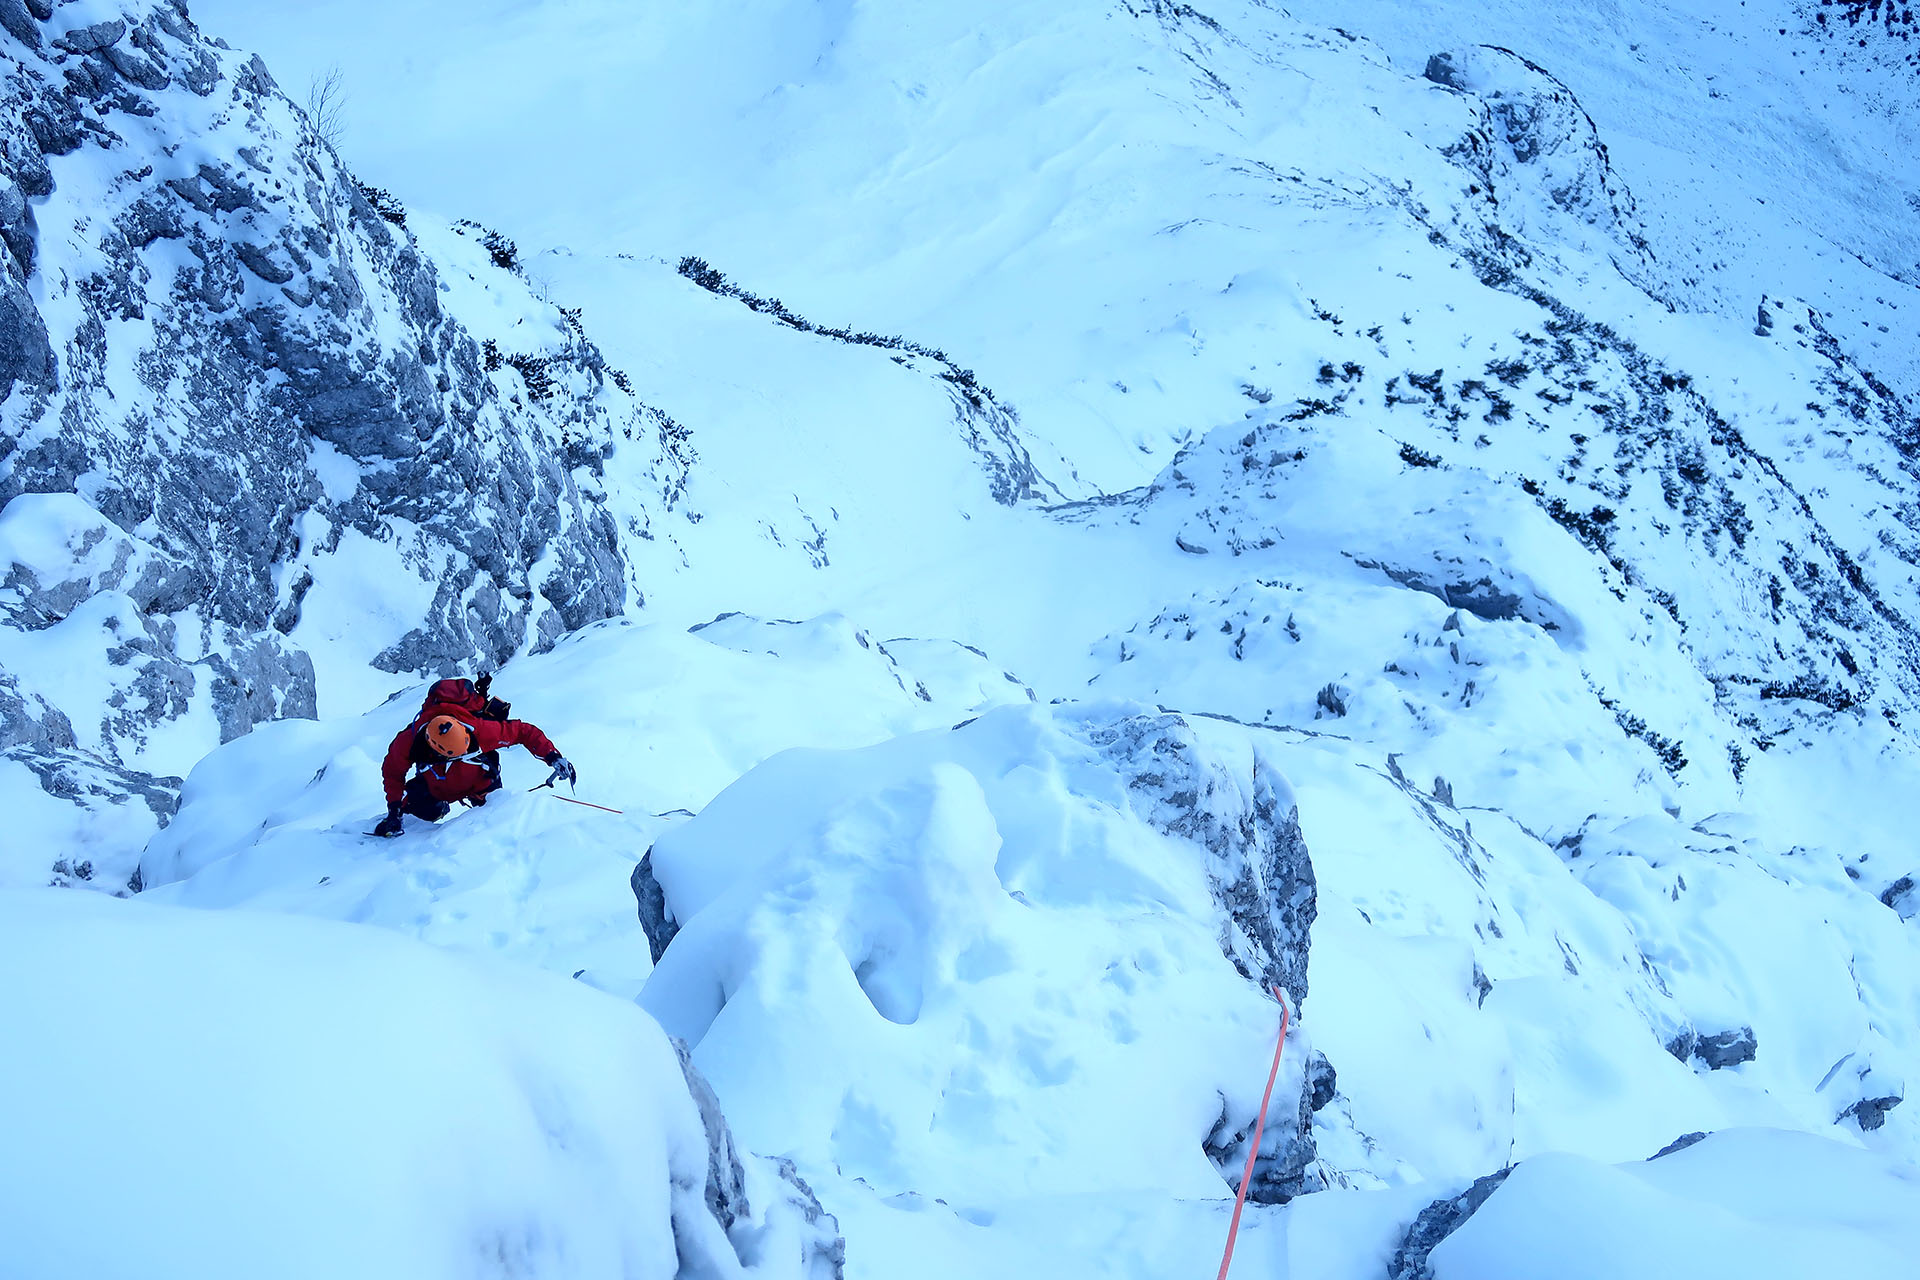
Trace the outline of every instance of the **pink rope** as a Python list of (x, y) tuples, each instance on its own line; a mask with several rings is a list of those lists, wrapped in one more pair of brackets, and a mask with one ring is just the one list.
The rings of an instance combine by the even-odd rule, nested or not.
[(1264, 1128), (1264, 1123), (1281, 1059), (1289, 1016), (1287, 1002), (1276, 986), (1269, 986), (1281, 1006), (1280, 1035), (1263, 1097), (1233, 1213), (1217, 1280), (1226, 1280), (1234, 1250), (1248, 1188), (1250, 1184)]

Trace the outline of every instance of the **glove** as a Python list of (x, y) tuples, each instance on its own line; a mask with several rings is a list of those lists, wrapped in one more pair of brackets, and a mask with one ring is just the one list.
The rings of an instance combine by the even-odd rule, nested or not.
[(377, 824), (372, 833), (375, 836), (385, 838), (396, 837), (402, 833), (403, 823), (400, 805), (392, 805), (389, 810), (387, 817)]
[(577, 781), (577, 770), (562, 754), (556, 753), (545, 760), (553, 770), (548, 782), (565, 781), (572, 787)]

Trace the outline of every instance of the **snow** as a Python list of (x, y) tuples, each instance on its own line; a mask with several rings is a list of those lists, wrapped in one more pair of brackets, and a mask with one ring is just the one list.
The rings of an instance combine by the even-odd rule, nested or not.
[[(267, 53), (289, 84), (339, 58), (349, 69), (348, 161), (401, 198), (473, 338), (536, 354), (572, 343), (564, 305), (644, 399), (689, 428), (693, 462), (623, 439), (605, 459), (607, 506), (629, 536), (634, 608), (501, 666), (497, 689), (580, 766), (579, 807), (527, 790), (545, 771), (516, 751), (490, 804), (377, 843), (378, 761), (424, 690), (372, 664), (432, 607), (441, 570), (405, 521), (383, 542), (310, 516), (279, 582), (313, 573), (292, 640), (315, 658), (321, 720), (270, 723), (227, 745), (198, 703), (138, 758), (190, 774), (173, 822), (73, 811), (11, 760), (0, 777), (26, 842), (83, 857), (136, 831), (146, 889), (134, 905), (17, 897), (0, 959), (74, 977), (51, 994), (12, 983), (46, 1049), (0, 1070), (0, 1104), (55, 1097), (23, 1150), (86, 1140), (17, 1210), (50, 1267), (81, 1203), (136, 1204), (160, 1242), (217, 1269), (357, 1212), (373, 1225), (266, 1270), (432, 1272), (503, 1220), (525, 1271), (564, 1273), (555, 1250), (653, 1248), (686, 1107), (645, 1107), (673, 1061), (637, 1004), (691, 1044), (747, 1151), (794, 1161), (848, 1238), (847, 1275), (1202, 1275), (1221, 1244), (1232, 1177), (1201, 1144), (1257, 1102), (1276, 1010), (1230, 960), (1203, 850), (1162, 830), (1089, 734), (1112, 717), (1180, 712), (1225, 777), (1256, 761), (1297, 804), (1319, 891), (1303, 1000), (1276, 1096), (1295, 1096), (1316, 1048), (1338, 1069), (1339, 1094), (1311, 1121), (1325, 1191), (1248, 1212), (1234, 1274), (1378, 1277), (1422, 1207), (1510, 1164), (1509, 1180), (1432, 1258), (1437, 1276), (1908, 1275), (1916, 1246), (1920, 1105), (1859, 1111), (1920, 1081), (1920, 933), (1879, 898), (1915, 862), (1912, 471), (1890, 428), (1846, 412), (1865, 376), (1824, 352), (1819, 323), (1897, 389), (1915, 389), (1899, 95), (1874, 73), (1857, 85), (1888, 107), (1830, 115), (1853, 71), (1769, 0), (1732, 31), (1716, 5), (1289, 5), (982, 5), (480, 6), (330, 0), (302, 11), (208, 0), (195, 18)], [(139, 624), (119, 578), (147, 552), (73, 495), (24, 495), (0, 510), (0, 565), (81, 584), (71, 616), (41, 632), (0, 629), (0, 665), (96, 741), (114, 688), (97, 633)], [(996, 503), (973, 422), (929, 362), (784, 326), (675, 272), (689, 252), (817, 321), (940, 346), (1010, 405), (1045, 486)], [(1540, 157), (1498, 139), (1476, 172), (1458, 148), (1541, 81), (1483, 46), (1508, 46), (1575, 91)], [(317, 1181), (225, 1183), (213, 1155), (162, 1177), (163, 1155), (206, 1132), (244, 1164), (265, 1132)], [(679, 933), (656, 967), (628, 883), (647, 853)], [(157, 1118), (109, 1071), (144, 1027), (161, 1047), (139, 1095), (186, 1100)], [(588, 1145), (548, 1150), (526, 1113), (561, 1095)], [(355, 491), (364, 464), (316, 442), (311, 467), (335, 502)], [(286, 1106), (326, 1080), (368, 1101), (348, 1122)], [(1697, 1037), (1752, 1031), (1753, 1058), (1714, 1069), (1686, 1051)], [(372, 1187), (327, 1180), (357, 1147), (398, 1152)], [(461, 214), (515, 237), (527, 280), (500, 269)], [(1582, 108), (1635, 202), (1607, 208)], [(194, 1208), (240, 1192), (253, 1212), (227, 1238)], [(1419, 78), (1439, 50), (1457, 51), (1471, 94)], [(1839, 711), (1785, 688), (1799, 677), (1860, 699)], [(125, 1178), (70, 1191), (88, 1160)], [(121, 1263), (60, 1254), (73, 1275)], [(1711, 1138), (1645, 1163), (1689, 1131)]]
[[(690, 1044), (743, 1133), (816, 1169), (859, 1178), (879, 1192), (935, 1194), (964, 1215), (1024, 1195), (1155, 1189), (1183, 1198), (1217, 1194), (1221, 1176), (1200, 1151), (1224, 1095), (1249, 1111), (1278, 1013), (1221, 955), (1202, 860), (1138, 823), (1117, 778), (1083, 738), (1119, 707), (1059, 715), (1036, 707), (995, 710), (959, 730), (924, 733), (853, 753), (783, 752), (654, 844), (651, 865), (681, 930), (645, 989), (641, 1003)], [(1309, 1044), (1296, 1036), (1279, 1096), (1297, 1095)], [(1116, 1143), (1106, 1117), (1129, 1112), (1125, 1141)]]
[[(613, 816), (525, 793), (548, 771), (523, 750), (502, 753), (507, 789), (490, 804), (436, 828), (414, 819), (399, 846), (365, 838), (382, 809), (378, 770), (390, 739), (411, 720), (425, 689), (414, 685), (361, 717), (273, 723), (208, 756), (186, 780), (181, 813), (148, 848), (142, 865), (148, 897), (206, 907), (249, 905), (383, 925), (456, 949), (500, 954), (563, 974), (586, 970), (588, 981), (631, 996), (651, 968), (626, 884), (635, 862), (657, 836), (768, 756), (793, 745), (860, 746), (959, 718), (961, 709), (922, 701), (887, 653), (842, 618), (823, 618), (807, 624), (765, 624), (734, 618), (692, 634), (674, 628), (608, 623), (571, 636), (546, 655), (519, 660), (498, 678), (494, 691), (513, 702), (515, 715), (541, 726), (581, 770), (578, 797), (625, 811)], [(1002, 680), (1008, 700), (1025, 695)]]
[(1569, 1155), (1541, 1156), (1521, 1164), (1464, 1228), (1432, 1253), (1435, 1280), (1503, 1280), (1508, 1277), (1551, 1276), (1579, 1280), (1631, 1275), (1652, 1279), (1719, 1275), (1785, 1280), (1841, 1274), (1863, 1278), (1909, 1276), (1920, 1232), (1920, 1179), (1866, 1153), (1802, 1134), (1746, 1129), (1717, 1133), (1673, 1155), (1639, 1165), (1611, 1167)]
[[(116, 1275), (453, 1277), (508, 1274), (655, 1277), (680, 1275), (676, 1246), (722, 1275), (747, 1275), (703, 1202), (708, 1140), (670, 1044), (644, 1014), (579, 984), (506, 966), (480, 964), (382, 932), (249, 912), (204, 913), (40, 889), (0, 892), (0, 1009), (16, 1050), (0, 1060), (0, 1128), (10, 1155), (0, 1173), (0, 1232), (7, 1271), (50, 1278)], [(799, 1275), (792, 1224), (771, 1225), (764, 1275)]]

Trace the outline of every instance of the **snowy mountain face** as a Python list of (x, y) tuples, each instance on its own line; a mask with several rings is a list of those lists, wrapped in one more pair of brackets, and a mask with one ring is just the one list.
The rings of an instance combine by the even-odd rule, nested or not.
[[(3, 192), (7, 248), (0, 497), (5, 504), (4, 742), (10, 762), (83, 811), (67, 825), (82, 847), (61, 854), (123, 884), (127, 851), (111, 836), (89, 851), (87, 810), (141, 796), (164, 821), (177, 779), (206, 749), (274, 717), (314, 715), (320, 693), (314, 660), (401, 674), (500, 660), (624, 607), (633, 587), (598, 473), (613, 435), (658, 435), (643, 406), (611, 387), (600, 355), (553, 310), (527, 301), (499, 342), (481, 340), (451, 312), (453, 272), (506, 274), (454, 236), (437, 266), (393, 199), (357, 184), (256, 58), (208, 43), (177, 6), (66, 5), (8, 12)], [(526, 376), (497, 376), (504, 360)]]
[[(25, 972), (111, 973), (136, 934), (174, 988), (246, 1009), (217, 975), (244, 951), (289, 1002), (329, 999), (315, 972), (406, 974), (394, 991), (340, 990), (403, 1025), (426, 1003), (482, 1014), (470, 1070), (414, 1036), (366, 1032), (396, 1066), (463, 1083), (441, 1110), (395, 1109), (395, 1197), (441, 1187), (408, 1136), (482, 1106), (531, 1123), (481, 1126), (461, 1153), (526, 1177), (465, 1183), (332, 1270), (433, 1274), (1176, 1275), (1215, 1267), (1286, 999), (1292, 1012), (1233, 1273), (1317, 1277), (1909, 1275), (1920, 1214), (1920, 859), (1910, 833), (1920, 766), (1920, 423), (1907, 22), (1882, 5), (1516, 5), (1037, 4), (461, 7), (337, 0), (321, 21), (270, 6), (195, 5), (195, 19), (263, 52), (290, 84), (339, 60), (351, 93), (337, 152), (252, 57), (204, 39), (176, 7), (0, 4), (11, 58), (0, 416), (0, 720), (23, 831), (5, 875), (143, 888), (131, 904), (14, 894)], [(582, 768), (577, 795), (526, 794), (545, 770), (515, 751), (493, 803), (377, 843), (378, 761), (431, 677), (477, 665)], [(217, 1101), (232, 1086), (126, 1008), (91, 1021), (22, 1003), (50, 1056), (101, 1060), (155, 1043), (216, 1134), (276, 1125)], [(19, 1216), (54, 1274), (71, 1194)], [(30, 1132), (114, 1142), (74, 1106)], [(309, 1029), (268, 1022), (253, 1042), (310, 1057)], [(330, 1135), (279, 1122), (292, 1151), (333, 1152)], [(649, 1209), (610, 1232), (607, 1187)], [(51, 1087), (18, 1067), (0, 1108)]]

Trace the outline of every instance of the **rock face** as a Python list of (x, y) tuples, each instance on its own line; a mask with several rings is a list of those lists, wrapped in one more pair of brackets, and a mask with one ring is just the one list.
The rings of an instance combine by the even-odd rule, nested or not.
[(1751, 1026), (1703, 1035), (1690, 1028), (1683, 1031), (1667, 1045), (1668, 1052), (1682, 1062), (1696, 1062), (1713, 1071), (1753, 1060), (1757, 1052), (1757, 1039)]
[(1168, 835), (1194, 842), (1210, 854), (1209, 878), (1221, 916), (1221, 948), (1247, 979), (1280, 986), (1297, 1004), (1307, 996), (1307, 939), (1317, 911), (1315, 880), (1292, 793), (1283, 779), (1255, 755), (1247, 779), (1240, 779), (1226, 762), (1208, 753), (1186, 718), (1170, 713), (1154, 716), (1130, 716), (1090, 730), (1091, 741), (1124, 772), (1148, 823)]
[[(609, 380), (598, 351), (555, 311), (532, 356), (483, 347), (447, 306), (448, 284), (391, 198), (360, 186), (261, 64), (203, 38), (177, 0), (159, 0), (110, 21), (74, 26), (75, 7), (7, 4), (0, 43), (0, 557), (0, 627), (46, 640), (8, 646), (0, 698), (0, 751), (34, 770), (53, 794), (148, 802), (160, 821), (170, 809), (168, 775), (265, 718), (315, 714), (316, 676), (305, 647), (370, 635), (360, 659), (388, 672), (426, 675), (485, 665), (622, 609), (629, 597), (628, 570), (598, 474), (613, 437), (657, 436), (657, 420)], [(401, 619), (379, 635), (360, 626), (363, 611)], [(89, 655), (98, 671), (74, 680), (73, 655)], [(530, 294), (503, 268), (500, 288)]]
[(1647, 1159), (1659, 1159), (1683, 1150), (1704, 1139), (1708, 1135), (1703, 1131), (1694, 1131), (1680, 1136), (1660, 1149)]
[[(716, 1094), (694, 1064), (685, 1042), (676, 1038), (672, 1040), (689, 1093), (697, 1105), (708, 1140), (709, 1155), (704, 1194), (706, 1211), (734, 1241), (736, 1265), (750, 1266), (757, 1260), (751, 1251), (742, 1249), (735, 1230), (738, 1225), (750, 1230), (767, 1216), (767, 1205), (754, 1206), (749, 1202), (747, 1174)], [(845, 1247), (835, 1218), (826, 1212), (789, 1160), (767, 1161), (749, 1155), (748, 1159), (770, 1166), (775, 1177), (762, 1180), (768, 1193), (778, 1195), (806, 1226), (808, 1233), (801, 1243), (800, 1273), (817, 1280), (838, 1280), (843, 1275)], [(679, 1275), (689, 1279), (717, 1274), (716, 1260), (707, 1253), (699, 1232), (683, 1230), (676, 1216), (675, 1241), (679, 1259)]]
[[(1208, 877), (1219, 916), (1221, 950), (1247, 980), (1281, 988), (1296, 1006), (1307, 996), (1308, 935), (1317, 912), (1316, 883), (1290, 786), (1255, 753), (1243, 779), (1237, 766), (1209, 749), (1188, 720), (1174, 713), (1130, 716), (1089, 726), (1088, 737), (1124, 777), (1143, 818), (1158, 830), (1201, 847), (1209, 858)], [(1301, 1078), (1300, 1092), (1275, 1098), (1248, 1186), (1249, 1200), (1278, 1204), (1321, 1186), (1312, 1170), (1316, 1154), (1311, 1115), (1333, 1098), (1333, 1066), (1318, 1054)], [(1256, 1117), (1231, 1113), (1225, 1106), (1204, 1147), (1231, 1182), (1240, 1179)]]
[(655, 877), (652, 866), (652, 851), (651, 847), (641, 858), (630, 878), (630, 886), (636, 900), (640, 924), (648, 940), (652, 962), (657, 965), (679, 929), (666, 905), (663, 888)]
[[(640, 1001), (670, 1033), (690, 1041), (729, 1106), (751, 1097), (754, 1115), (739, 1121), (750, 1142), (894, 1191), (933, 1189), (907, 1178), (919, 1168), (955, 1203), (1000, 1180), (998, 1159), (1021, 1163), (1027, 1186), (1134, 1186), (1173, 1165), (1198, 1195), (1241, 1182), (1280, 1016), (1269, 982), (1292, 1007), (1304, 994), (1316, 888), (1291, 789), (1272, 764), (1262, 732), (1122, 701), (1080, 705), (1002, 705), (954, 728), (906, 735), (854, 751), (785, 751), (750, 770), (689, 821), (664, 830), (631, 880), (655, 964)], [(1336, 1078), (1295, 1016), (1247, 1188), (1251, 1198), (1273, 1204), (1322, 1186), (1312, 1108), (1334, 1101)], [(1131, 1072), (1087, 1069), (1153, 1052), (1139, 1028), (1153, 1024), (1211, 1037), (1219, 1027), (1189, 1021), (1202, 983), (1236, 1008), (1228, 1061), (1186, 1053), (1154, 1085), (1164, 1095), (1216, 1100), (1202, 1111), (1162, 1109), (1119, 1155), (1095, 1131), (1061, 1129), (1060, 1117), (1137, 1107)], [(802, 1099), (843, 1093), (889, 1071), (953, 1082), (886, 1103), (874, 1130), (820, 1122)], [(767, 1078), (737, 1046), (776, 1041), (786, 1046), (781, 1071)], [(974, 1087), (1003, 1073), (1045, 1088)], [(1053, 953), (1077, 957), (1064, 968), (1037, 959)], [(809, 994), (762, 999), (795, 983)]]
[(1909, 875), (1898, 879), (1881, 894), (1881, 901), (1899, 914), (1903, 920), (1909, 920), (1920, 913), (1920, 891), (1913, 876)]
[(1590, 116), (1565, 84), (1536, 64), (1505, 48), (1484, 45), (1433, 54), (1424, 70), (1426, 80), (1479, 100), (1480, 123), (1449, 154), (1481, 180), (1472, 193), (1486, 210), (1490, 242), (1503, 254), (1512, 248), (1498, 229), (1502, 214), (1493, 212), (1525, 185), (1542, 190), (1553, 206), (1604, 233), (1620, 250), (1616, 263), (1632, 279), (1646, 281), (1651, 260), (1631, 193), (1612, 170), (1607, 151)]
[(1853, 1116), (1863, 1133), (1880, 1129), (1885, 1123), (1886, 1113), (1904, 1101), (1903, 1095), (1891, 1094), (1873, 1098), (1862, 1099), (1848, 1108), (1840, 1117)]
[(1388, 1269), (1389, 1280), (1432, 1280), (1433, 1272), (1428, 1262), (1432, 1251), (1466, 1222), (1504, 1182), (1512, 1171), (1510, 1167), (1477, 1179), (1469, 1188), (1458, 1195), (1432, 1202), (1419, 1215), (1396, 1251)]

